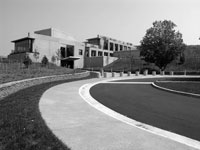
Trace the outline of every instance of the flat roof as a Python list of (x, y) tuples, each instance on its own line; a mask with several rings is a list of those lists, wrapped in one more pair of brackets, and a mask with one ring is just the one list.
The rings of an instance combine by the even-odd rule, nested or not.
[(134, 46), (132, 43), (128, 42), (126, 42), (112, 38), (106, 36), (98, 35), (97, 36), (97, 37), (86, 39), (87, 40), (92, 40), (104, 38), (109, 40), (123, 44), (129, 45), (130, 46)]
[(89, 40), (100, 39), (99, 37), (95, 37), (93, 38), (89, 38), (85, 40)]
[(30, 39), (33, 40), (36, 38), (26, 37), (25, 37), (23, 38), (11, 41), (12, 42), (14, 43), (17, 42)]

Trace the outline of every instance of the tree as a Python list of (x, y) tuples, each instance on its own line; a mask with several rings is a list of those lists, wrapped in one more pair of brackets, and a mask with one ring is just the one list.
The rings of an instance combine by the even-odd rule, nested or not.
[(185, 44), (183, 42), (182, 35), (179, 31), (175, 31), (175, 29), (173, 29), (177, 26), (171, 21), (163, 20), (165, 21), (157, 21), (153, 22), (153, 27), (149, 28), (146, 32), (146, 34), (143, 38), (141, 42), (141, 44), (139, 48), (140, 50), (140, 54), (146, 62), (154, 63), (157, 66), (162, 70), (166, 70), (165, 69), (169, 63), (170, 63), (174, 60), (181, 54), (182, 54), (185, 48)]
[(56, 60), (56, 56), (53, 55), (51, 58), (51, 62), (54, 64)]
[(23, 60), (23, 64), (24, 64), (26, 68), (28, 68), (30, 64), (31, 66), (32, 62), (32, 61), (28, 55), (26, 55)]
[(44, 57), (43, 57), (41, 62), (42, 64), (42, 66), (46, 66), (49, 62), (47, 57), (44, 55)]
[(36, 60), (36, 63), (39, 58), (39, 53), (36, 47), (33, 53), (33, 55)]
[(177, 64), (181, 65), (184, 64), (185, 60), (185, 56), (184, 53), (181, 53), (179, 57), (179, 63)]
[(59, 48), (56, 52), (56, 56), (55, 56), (57, 61), (61, 59), (61, 53)]

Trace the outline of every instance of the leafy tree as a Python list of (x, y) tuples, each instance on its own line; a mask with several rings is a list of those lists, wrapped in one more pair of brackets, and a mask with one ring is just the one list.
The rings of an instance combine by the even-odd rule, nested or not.
[(56, 56), (55, 56), (57, 61), (61, 59), (61, 53), (59, 48), (56, 52)]
[(28, 55), (26, 55), (23, 60), (23, 63), (27, 69), (32, 63), (32, 61)]
[(185, 63), (185, 57), (184, 53), (182, 53), (180, 54), (179, 63), (177, 64), (181, 65)]
[(42, 66), (46, 66), (49, 62), (48, 58), (44, 55), (44, 57), (43, 57), (41, 62), (42, 64)]
[(177, 26), (171, 21), (163, 20), (165, 21), (157, 21), (153, 22), (153, 27), (149, 28), (146, 32), (146, 34), (143, 38), (141, 42), (140, 49), (140, 54), (146, 62), (154, 63), (157, 66), (162, 70), (165, 70), (166, 66), (174, 60), (181, 54), (182, 54), (185, 48), (185, 44), (183, 43), (182, 34), (174, 29)]
[(56, 59), (56, 56), (53, 55), (51, 58), (51, 62), (54, 63), (55, 63)]
[(36, 47), (33, 53), (33, 55), (36, 60), (36, 63), (39, 58), (39, 54), (40, 54), (37, 49)]

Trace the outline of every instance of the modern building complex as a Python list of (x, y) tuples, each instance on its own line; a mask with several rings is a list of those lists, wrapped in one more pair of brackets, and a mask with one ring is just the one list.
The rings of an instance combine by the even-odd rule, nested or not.
[(79, 68), (102, 67), (109, 64), (118, 58), (114, 57), (114, 52), (126, 51), (137, 50), (133, 44), (121, 41), (104, 36), (98, 36), (94, 38), (90, 38), (85, 42), (79, 42), (72, 37), (68, 36), (63, 32), (53, 28), (36, 31), (32, 34), (28, 33), (28, 36), (23, 38), (12, 41), (15, 44), (14, 49), (8, 57), (15, 60), (22, 61), (27, 54), (34, 62), (41, 62), (41, 59), (45, 56), (52, 62), (59, 66), (63, 66), (71, 68)]

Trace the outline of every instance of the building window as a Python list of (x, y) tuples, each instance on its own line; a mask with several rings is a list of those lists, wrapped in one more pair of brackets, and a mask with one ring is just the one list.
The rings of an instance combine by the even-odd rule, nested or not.
[(124, 46), (124, 50), (127, 50), (127, 46)]
[(61, 58), (65, 58), (66, 56), (66, 48), (65, 47), (61, 47), (60, 50)]
[(110, 43), (110, 50), (113, 51), (113, 43)]
[(74, 46), (70, 45), (67, 45), (67, 57), (74, 56)]
[(104, 40), (104, 44), (103, 49), (108, 50), (108, 40)]
[(115, 44), (115, 51), (118, 51), (118, 44)]
[(123, 46), (121, 44), (120, 46), (120, 51), (124, 50), (123, 49)]
[(85, 50), (85, 56), (88, 57), (89, 57), (89, 50), (87, 50), (89, 49)]
[(91, 51), (91, 56), (96, 56), (96, 51), (94, 50)]
[(108, 56), (108, 53), (106, 52), (104, 52), (104, 56)]
[(15, 53), (31, 52), (32, 52), (32, 41), (29, 39), (26, 40), (15, 42)]
[(79, 49), (79, 55), (83, 55), (83, 50), (81, 49)]
[(113, 57), (113, 53), (110, 53), (110, 56)]
[(98, 54), (98, 56), (102, 56), (103, 52), (99, 51)]

